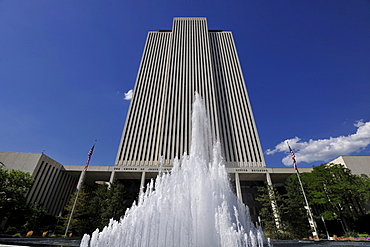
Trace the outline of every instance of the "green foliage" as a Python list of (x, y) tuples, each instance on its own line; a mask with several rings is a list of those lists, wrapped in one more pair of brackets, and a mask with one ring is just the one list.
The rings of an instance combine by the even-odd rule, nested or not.
[(78, 235), (81, 235), (85, 233), (85, 226), (84, 221), (88, 216), (86, 208), (86, 205), (88, 201), (88, 194), (84, 190), (84, 188), (82, 188), (79, 193), (75, 192), (71, 194), (70, 199), (66, 206), (65, 205), (64, 211), (68, 213), (59, 217), (59, 224), (57, 229), (59, 233), (64, 233), (67, 227), (72, 210), (76, 197), (78, 193), (78, 198), (77, 199), (71, 221), (69, 225), (69, 230), (68, 234), (72, 232)]
[[(365, 208), (365, 202), (370, 199), (370, 178), (366, 175), (353, 175), (350, 170), (341, 165), (331, 164), (323, 164), (313, 168), (313, 172), (300, 174), (307, 198), (314, 217), (317, 223), (321, 223), (321, 216), (327, 221), (343, 223), (343, 230), (353, 237), (358, 236), (351, 230), (356, 219), (368, 213)], [(286, 193), (281, 195), (273, 188), (269, 187), (261, 189), (262, 194), (258, 199), (263, 206), (260, 212), (264, 225), (264, 230), (267, 236), (274, 238), (282, 239), (287, 237), (300, 238), (306, 238), (311, 235), (311, 231), (308, 222), (307, 212), (305, 202), (300, 184), (297, 175), (293, 174), (286, 180), (285, 185)], [(278, 218), (274, 217), (273, 205), (272, 201), (275, 201), (275, 212), (279, 213)], [(276, 222), (281, 226), (277, 228)], [(323, 234), (323, 228), (321, 234)]]
[(259, 190), (262, 194), (257, 199), (263, 206), (260, 212), (264, 225), (263, 226), (264, 231), (267, 236), (276, 239), (283, 239), (306, 238), (310, 236), (310, 234), (306, 211), (303, 204), (304, 200), (300, 191), (299, 184), (296, 176), (293, 176), (286, 181), (287, 182), (284, 193), (282, 194), (274, 187), (266, 185), (266, 187), (260, 187)]
[(10, 227), (8, 227), (6, 231), (6, 234), (14, 234), (18, 232), (17, 228), (12, 226)]
[(127, 200), (127, 193), (125, 189), (124, 185), (118, 182), (114, 182), (109, 188), (105, 185), (101, 185), (94, 191), (93, 196), (89, 202), (87, 210), (89, 217), (86, 222), (86, 232), (92, 232), (97, 228), (101, 229), (108, 224), (111, 218), (118, 220), (123, 216), (127, 208), (125, 205)]
[(355, 177), (355, 181), (356, 185), (355, 188), (359, 194), (363, 197), (363, 201), (370, 201), (370, 178), (368, 175), (362, 174), (360, 175), (352, 175)]
[[(279, 225), (280, 218), (279, 218), (275, 220), (273, 209), (273, 207), (271, 197), (273, 192), (275, 192), (271, 186), (266, 185), (265, 187), (259, 187), (258, 190), (260, 193), (256, 200), (260, 202), (262, 206), (262, 207), (259, 213), (261, 217), (261, 222), (262, 220), (264, 230), (266, 233), (270, 233), (272, 235), (278, 231), (278, 229), (276, 223), (278, 223)], [(271, 236), (267, 236), (270, 237), (275, 238), (277, 237)]]
[[(115, 181), (109, 188), (105, 185), (99, 185), (97, 189), (90, 196), (82, 189), (80, 193), (74, 210), (73, 217), (70, 224), (69, 231), (76, 235), (82, 235), (85, 233), (90, 233), (94, 231), (98, 228), (101, 229), (108, 224), (110, 219), (119, 220), (124, 214), (127, 208), (125, 205), (127, 200), (127, 193), (123, 184)], [(68, 213), (59, 218), (60, 225), (58, 227), (58, 233), (64, 233), (67, 226), (72, 207), (76, 197), (76, 193), (73, 193), (64, 211)]]
[(11, 169), (10, 171), (0, 168), (0, 222), (6, 217), (10, 220), (12, 216), (16, 216), (17, 212), (21, 211), (25, 211), (26, 199), (25, 195), (28, 190), (32, 186), (33, 180), (32, 176), (29, 173)]
[[(32, 185), (33, 179), (29, 173), (13, 170), (8, 171), (0, 168), (0, 222), (7, 220), (6, 227), (11, 226), (13, 230), (8, 234), (15, 234), (20, 230), (26, 232), (31, 230), (40, 234), (43, 231), (54, 228), (54, 226), (46, 225), (51, 223), (55, 218), (46, 215), (45, 209), (40, 204), (27, 204), (25, 195)], [(97, 227), (101, 229), (106, 226), (111, 218), (117, 220), (124, 215), (127, 208), (128, 201), (132, 202), (132, 194), (125, 191), (125, 187), (120, 183), (116, 182), (112, 184), (109, 190), (106, 186), (101, 186), (94, 192), (92, 197), (88, 198), (88, 195), (82, 190), (79, 195), (72, 220), (70, 226), (70, 230), (76, 235), (81, 235), (87, 232), (93, 232)], [(72, 194), (69, 202), (63, 211), (67, 212), (63, 216), (59, 217), (59, 224), (56, 231), (63, 234), (68, 223), (69, 217), (75, 198), (76, 194)]]
[[(357, 218), (366, 214), (365, 205), (366, 200), (370, 199), (370, 180), (368, 176), (364, 175), (353, 175), (350, 170), (341, 165), (331, 164), (323, 164), (313, 168), (313, 172), (300, 174), (305, 191), (316, 222), (321, 222), (321, 215), (325, 220), (335, 222), (342, 222), (345, 232), (351, 230), (352, 226), (351, 222), (354, 222)], [(307, 221), (307, 212), (305, 208), (305, 204), (301, 188), (296, 174), (289, 177), (286, 181), (287, 199), (288, 214), (292, 232), (295, 236), (300, 232), (307, 234), (310, 230)]]
[(22, 237), (21, 233), (15, 233), (15, 234), (11, 236), (14, 238), (21, 238)]
[(29, 211), (29, 206), (26, 202), (26, 193), (30, 188), (32, 186), (33, 180), (32, 176), (29, 173), (16, 170), (5, 170), (0, 167), (0, 222), (5, 220), (9, 226), (14, 226), (20, 228), (25, 222), (26, 215)]
[(287, 215), (285, 218), (287, 220), (290, 227), (290, 230), (294, 238), (306, 238), (311, 236), (310, 227), (308, 222), (307, 211), (305, 208), (305, 203), (302, 191), (299, 182), (297, 175), (293, 173), (286, 181), (286, 185), (285, 187), (287, 192), (286, 195)]
[(359, 237), (359, 234), (358, 233), (353, 231), (348, 231), (350, 232), (346, 232), (344, 235), (344, 237)]
[(42, 223), (41, 219), (43, 219), (47, 212), (46, 211), (40, 204), (36, 203), (29, 205), (28, 209), (25, 215), (26, 222), (23, 226), (24, 229), (28, 230), (41, 231), (40, 227), (42, 227)]
[(46, 214), (46, 210), (40, 205), (36, 203), (30, 204), (26, 202), (26, 194), (33, 184), (33, 178), (29, 173), (16, 170), (10, 170), (10, 171), (0, 168), (0, 222), (6, 220), (8, 226), (15, 227), (23, 231), (38, 230), (41, 226), (42, 220)]
[(361, 234), (358, 234), (358, 237), (370, 237), (370, 235), (365, 233)]
[(316, 210), (316, 215), (317, 217), (321, 215), (326, 220), (342, 220), (346, 231), (351, 231), (351, 222), (355, 221), (357, 218), (366, 214), (365, 201), (370, 198), (370, 180), (368, 176), (364, 175), (353, 175), (350, 170), (342, 165), (332, 164), (323, 164), (313, 168), (313, 172), (302, 174), (302, 180), (307, 194), (309, 198), (310, 205)]
[(266, 236), (275, 239), (292, 239), (293, 237), (290, 231), (288, 222), (282, 220), (282, 216), (286, 215), (288, 209), (284, 198), (274, 187), (267, 185), (263, 187), (259, 187), (259, 192), (261, 193), (256, 200), (260, 202), (262, 206), (260, 213), (261, 219), (263, 224), (263, 228)]

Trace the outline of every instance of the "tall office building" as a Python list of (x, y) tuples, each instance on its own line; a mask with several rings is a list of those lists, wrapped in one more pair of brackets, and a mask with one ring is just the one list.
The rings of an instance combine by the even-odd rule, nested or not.
[(172, 30), (161, 30), (149, 32), (143, 54), (132, 99), (116, 159), (116, 165), (123, 166), (157, 166), (162, 155), (165, 165), (171, 165), (174, 158), (190, 152), (191, 128), (191, 116), (194, 93), (198, 92), (204, 100), (209, 117), (214, 138), (221, 142), (223, 155), (228, 168), (249, 167), (265, 167), (264, 159), (241, 69), (231, 31), (208, 30), (206, 18), (174, 18)]
[[(194, 98), (194, 92), (198, 92), (203, 98), (207, 108), (214, 137), (220, 141), (231, 183), (238, 197), (249, 206), (252, 220), (257, 223), (258, 211), (261, 206), (255, 199), (259, 195), (258, 187), (263, 185), (265, 180), (270, 184), (283, 184), (287, 177), (296, 172), (292, 168), (266, 168), (247, 93), (231, 31), (208, 30), (205, 18), (175, 18), (173, 22), (173, 30), (162, 30), (149, 32), (144, 50), (130, 107), (116, 159), (115, 166), (90, 166), (86, 174), (85, 181), (86, 188), (92, 189), (99, 183), (117, 180), (123, 183), (131, 198), (125, 202), (130, 206), (135, 199), (140, 189), (152, 179), (156, 177), (160, 169), (156, 167), (159, 163), (160, 156), (163, 156), (167, 165), (171, 165), (174, 158), (190, 152), (192, 103)], [(74, 190), (84, 166), (63, 166), (44, 154), (14, 153), (0, 152), (0, 165), (8, 169), (17, 169), (31, 173), (36, 181), (27, 194), (27, 201), (41, 203), (50, 215), (57, 215), (61, 212)], [(300, 168), (301, 172), (310, 172), (311, 168)], [(345, 162), (349, 166), (354, 166), (356, 162)], [(171, 167), (165, 167), (164, 170), (171, 170)]]

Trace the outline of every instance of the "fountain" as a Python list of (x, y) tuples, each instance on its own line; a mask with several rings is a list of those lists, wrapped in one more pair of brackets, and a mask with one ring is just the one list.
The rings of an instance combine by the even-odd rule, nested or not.
[(138, 203), (132, 206), (119, 221), (112, 220), (100, 233), (98, 228), (92, 235), (85, 234), (81, 242), (81, 247), (141, 246), (256, 246), (263, 246), (264, 237), (261, 229), (256, 229), (250, 219), (249, 210), (236, 196), (231, 189), (227, 172), (221, 155), (219, 142), (213, 145), (209, 124), (206, 115), (206, 111), (200, 96), (196, 94), (193, 106), (192, 125), (192, 138), (190, 155), (185, 154), (180, 161), (175, 159), (171, 173), (160, 172), (155, 181), (149, 183), (145, 192), (140, 193)]

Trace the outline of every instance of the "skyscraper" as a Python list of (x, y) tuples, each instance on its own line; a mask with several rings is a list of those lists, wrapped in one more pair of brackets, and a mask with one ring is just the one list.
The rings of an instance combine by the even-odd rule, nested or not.
[[(131, 206), (142, 188), (162, 170), (171, 170), (171, 167), (159, 168), (160, 156), (163, 156), (165, 164), (171, 166), (174, 157), (180, 158), (185, 153), (190, 153), (192, 104), (194, 99), (194, 93), (198, 92), (204, 100), (209, 116), (214, 139), (220, 141), (231, 184), (240, 200), (249, 206), (252, 219), (256, 223), (261, 205), (256, 199), (259, 193), (258, 186), (264, 186), (265, 181), (269, 184), (283, 184), (290, 175), (296, 172), (291, 168), (266, 168), (245, 84), (232, 35), (230, 31), (208, 30), (206, 18), (174, 18), (172, 30), (161, 30), (149, 32), (143, 54), (132, 99), (114, 166), (90, 166), (86, 174), (85, 186), (90, 189), (96, 187), (98, 183), (111, 184), (115, 181), (123, 183), (128, 196), (125, 200), (127, 206)], [(35, 179), (35, 183), (28, 194), (28, 201), (43, 204), (50, 214), (57, 215), (64, 207), (75, 188), (84, 166), (63, 166), (43, 154), (0, 153), (0, 163), (6, 164), (7, 169), (21, 169), (32, 173)], [(301, 172), (310, 172), (312, 168), (300, 168)]]
[(172, 30), (161, 30), (149, 32), (147, 38), (137, 78), (133, 96), (126, 121), (116, 159), (116, 165), (123, 166), (157, 166), (161, 155), (166, 165), (170, 165), (175, 157), (180, 157), (185, 153), (189, 153), (191, 136), (191, 109), (195, 91), (201, 95), (206, 105), (211, 125), (211, 130), (215, 139), (221, 142), (223, 156), (228, 168), (249, 167), (265, 167), (264, 159), (245, 84), (232, 35), (231, 31), (208, 30), (206, 18), (174, 18)]

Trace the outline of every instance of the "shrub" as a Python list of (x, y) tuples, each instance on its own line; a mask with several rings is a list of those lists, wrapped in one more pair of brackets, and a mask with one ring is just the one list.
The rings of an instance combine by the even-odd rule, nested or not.
[(22, 238), (21, 233), (14, 233), (16, 234), (12, 235), (12, 237), (17, 238), (21, 238), (21, 236)]
[(359, 233), (352, 231), (348, 231), (350, 232), (346, 232), (344, 236), (345, 237), (358, 237), (359, 235)]
[(6, 231), (7, 234), (14, 234), (18, 232), (17, 228), (15, 227), (8, 227), (8, 229)]
[(365, 233), (361, 234), (358, 234), (358, 237), (370, 237), (370, 235)]

